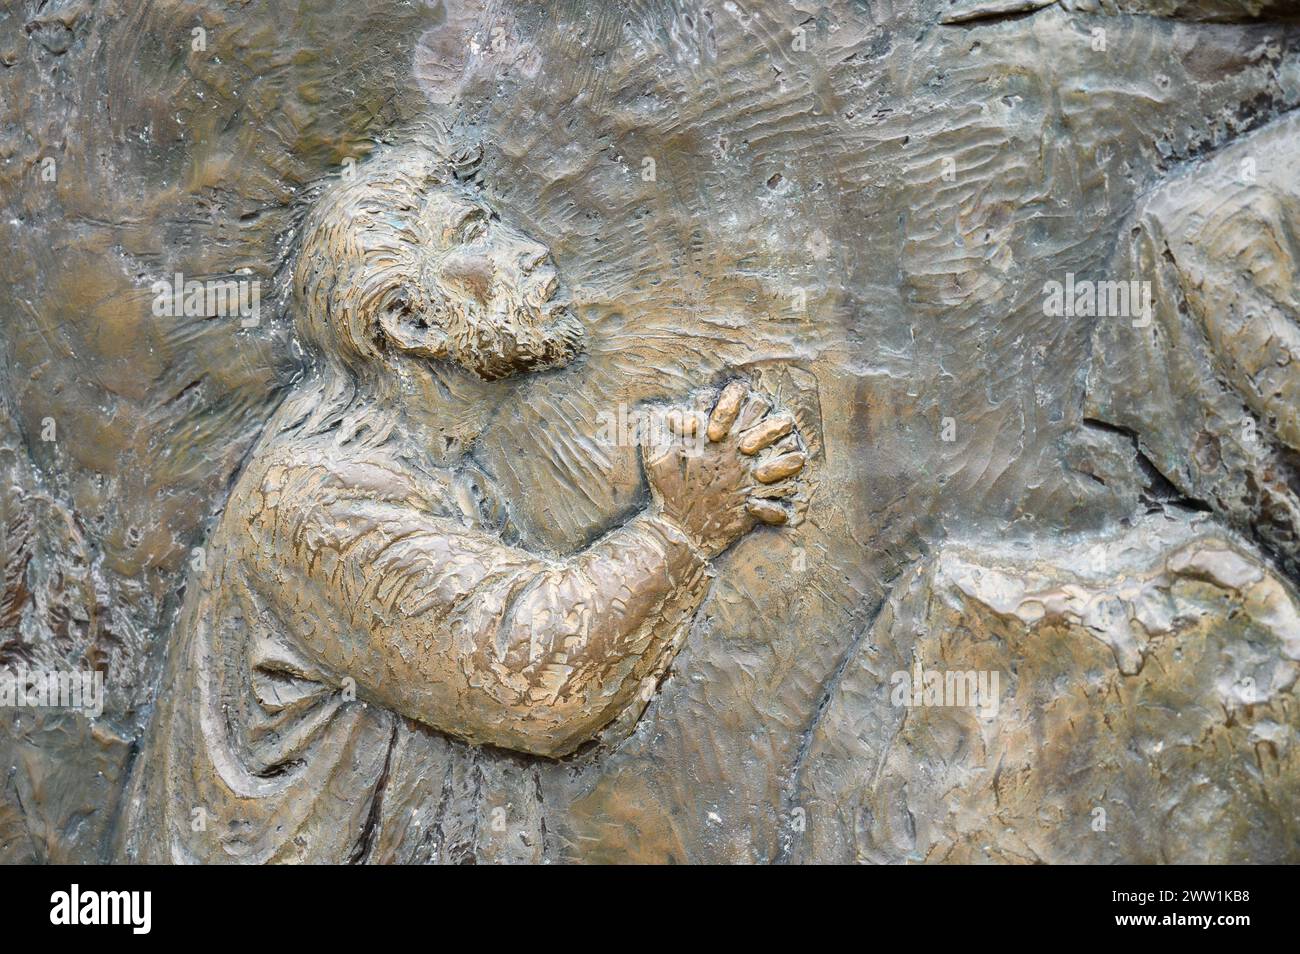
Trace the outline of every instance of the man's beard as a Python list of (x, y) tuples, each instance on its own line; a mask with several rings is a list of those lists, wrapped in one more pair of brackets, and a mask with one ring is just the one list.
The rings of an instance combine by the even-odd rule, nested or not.
[(560, 367), (572, 361), (582, 349), (584, 334), (581, 324), (564, 305), (554, 304), (538, 307), (513, 300), (499, 310), (488, 313), (475, 303), (461, 302), (446, 318), (450, 357), (467, 370), (486, 380), (496, 380), (520, 373)]

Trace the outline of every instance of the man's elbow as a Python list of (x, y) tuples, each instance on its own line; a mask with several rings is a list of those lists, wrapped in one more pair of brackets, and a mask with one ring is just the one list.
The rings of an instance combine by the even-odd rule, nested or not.
[(609, 635), (575, 624), (572, 611), (562, 611), (556, 607), (572, 605), (534, 591), (533, 600), (549, 605), (544, 613), (531, 603), (522, 607), (533, 612), (516, 614), (504, 652), (478, 655), (480, 678), (477, 682), (492, 698), (489, 715), (496, 739), (488, 739), (493, 744), (533, 755), (557, 759), (568, 756), (598, 735), (625, 705), (633, 687), (629, 680), (637, 656), (627, 651), (641, 648), (632, 644), (616, 655), (609, 652)]
[(525, 697), (502, 713), (481, 741), (526, 754), (553, 759), (565, 758), (596, 738), (613, 717), (605, 706), (597, 705), (585, 698), (554, 699), (529, 699)]

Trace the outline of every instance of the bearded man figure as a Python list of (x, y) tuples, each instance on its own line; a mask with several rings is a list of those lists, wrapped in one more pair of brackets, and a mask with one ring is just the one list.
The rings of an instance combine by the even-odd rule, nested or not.
[(583, 330), (562, 297), (548, 249), (501, 222), (477, 193), (427, 150), (406, 147), (376, 156), (322, 197), (306, 219), (294, 280), (297, 327), (310, 363), (270, 422), (234, 487), (207, 548), (206, 568), (191, 580), (117, 842), (122, 860), (149, 862), (400, 862), (452, 860), (474, 837), (453, 832), (482, 822), (438, 815), (452, 789), (478, 790), (489, 762), (503, 777), (528, 773), (528, 755), (559, 759), (603, 734), (630, 730), (677, 651), (707, 589), (709, 562), (760, 523), (783, 524), (802, 489), (803, 446), (792, 420), (738, 382), (700, 394), (678, 413), (676, 442), (642, 450), (651, 503), (580, 553), (553, 560), (518, 547), (505, 506), (470, 454), (504, 377), (563, 366), (582, 353)]

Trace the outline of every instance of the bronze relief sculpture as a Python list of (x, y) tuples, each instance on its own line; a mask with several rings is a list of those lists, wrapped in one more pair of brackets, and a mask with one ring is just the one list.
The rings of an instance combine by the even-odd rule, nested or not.
[[(567, 309), (548, 249), (509, 226), (427, 148), (378, 156), (322, 197), (307, 218), (293, 284), (300, 336), (312, 352), (310, 367), (286, 397), (236, 482), (213, 537), (205, 573), (192, 585), (165, 682), (174, 689), (162, 699), (146, 749), (125, 855), (132, 860), (173, 862), (366, 860), (394, 808), (384, 803), (390, 777), (428, 766), (429, 728), (467, 742), (553, 758), (569, 755), (612, 723), (636, 718), (668, 668), (706, 591), (709, 562), (760, 523), (783, 524), (805, 460), (793, 420), (735, 381), (676, 414), (677, 440), (643, 446), (651, 499), (642, 511), (579, 553), (552, 561), (510, 543), (509, 509), (471, 460), (485, 391), (504, 379), (563, 365), (579, 355), (583, 328)], [(218, 821), (194, 829), (191, 806), (202, 806)], [(410, 847), (384, 846), (398, 860)]]
[(1295, 689), (1300, 669), (1300, 428), (1296, 422), (1300, 10), (1288, 0), (841, 3), (455, 3), (111, 4), (25, 0), (0, 14), (0, 229), (10, 250), (0, 387), (0, 860), (137, 863), (741, 862), (774, 863), (1294, 862), (1300, 855)]

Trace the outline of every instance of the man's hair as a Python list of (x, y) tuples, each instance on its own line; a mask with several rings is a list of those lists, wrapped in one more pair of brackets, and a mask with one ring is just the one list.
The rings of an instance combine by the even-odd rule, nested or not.
[(431, 315), (436, 303), (422, 300), (428, 294), (419, 276), (422, 265), (419, 250), (434, 238), (424, 216), (433, 190), (453, 180), (450, 167), (435, 152), (423, 147), (405, 147), (376, 155), (359, 164), (354, 174), (329, 188), (305, 217), (301, 247), (294, 271), (294, 301), (298, 331), (307, 347), (339, 357), (350, 367), (371, 363), (382, 356), (377, 321), (381, 311), (402, 301), (412, 310)]

